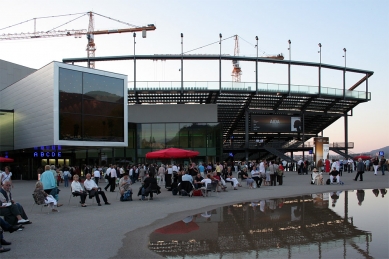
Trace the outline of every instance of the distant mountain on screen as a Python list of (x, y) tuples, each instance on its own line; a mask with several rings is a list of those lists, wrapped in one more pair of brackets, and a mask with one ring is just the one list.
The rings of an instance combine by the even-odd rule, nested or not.
[(384, 151), (385, 157), (388, 157), (389, 155), (389, 146), (388, 146), (374, 150), (370, 151), (369, 153), (372, 155), (374, 155), (380, 151)]

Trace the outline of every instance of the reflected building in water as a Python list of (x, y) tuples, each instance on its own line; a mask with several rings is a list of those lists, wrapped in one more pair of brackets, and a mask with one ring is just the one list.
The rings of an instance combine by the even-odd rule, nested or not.
[(185, 218), (184, 220), (156, 230), (150, 235), (149, 244), (149, 249), (165, 257), (172, 258), (197, 258), (201, 256), (213, 255), (221, 258), (239, 254), (243, 258), (292, 258), (302, 253), (312, 255), (312, 258), (321, 257), (322, 253), (333, 249), (343, 249), (343, 255), (347, 255), (347, 249), (354, 249), (363, 256), (369, 258), (369, 244), (372, 239), (372, 235), (369, 231), (359, 230), (353, 223), (353, 218), (348, 215), (348, 194), (347, 190), (344, 194), (344, 203), (338, 202), (337, 207), (344, 206), (344, 217), (339, 215), (331, 209), (331, 193), (307, 195), (291, 198), (260, 200), (242, 203), (220, 208)]

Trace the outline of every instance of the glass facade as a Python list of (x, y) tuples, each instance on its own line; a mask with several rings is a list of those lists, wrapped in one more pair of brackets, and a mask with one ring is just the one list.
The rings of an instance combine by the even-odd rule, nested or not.
[(59, 140), (66, 140), (95, 141), (103, 141), (120, 142), (124, 141), (124, 109), (127, 107), (124, 103), (124, 80), (120, 79), (61, 68), (59, 70)]
[[(222, 152), (221, 146), (222, 136), (222, 128), (220, 123), (157, 123), (155, 124), (134, 124), (136, 127), (136, 143), (131, 142), (131, 145), (136, 144), (137, 156), (139, 158), (144, 158), (147, 152), (173, 147), (199, 151), (201, 156), (207, 156), (220, 157)], [(133, 125), (132, 127), (130, 123), (129, 130), (129, 140), (134, 134)]]

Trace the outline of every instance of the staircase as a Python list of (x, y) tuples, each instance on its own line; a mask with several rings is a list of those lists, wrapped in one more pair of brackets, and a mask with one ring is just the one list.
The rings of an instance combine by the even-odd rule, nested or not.
[(265, 150), (274, 155), (278, 157), (283, 160), (286, 160), (288, 162), (293, 162), (292, 158), (291, 158), (280, 151), (272, 147), (265, 145), (264, 148)]
[(331, 149), (330, 150), (342, 156), (347, 159), (349, 158), (353, 159), (353, 158), (352, 154), (345, 155), (347, 154), (343, 152), (338, 149), (333, 148)]

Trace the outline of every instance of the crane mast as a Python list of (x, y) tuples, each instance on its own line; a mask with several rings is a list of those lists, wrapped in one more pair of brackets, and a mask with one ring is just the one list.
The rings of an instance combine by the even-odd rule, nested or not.
[[(90, 56), (91, 57), (95, 57), (95, 49), (96, 51), (94, 40), (94, 36), (92, 33), (94, 30), (94, 24), (93, 13), (91, 12), (89, 12), (89, 24), (88, 28), (87, 37), (88, 42), (86, 52), (87, 50), (87, 56), (89, 61)], [(90, 68), (95, 68), (95, 62), (93, 61), (87, 63)]]
[[(233, 63), (232, 78), (233, 82), (241, 82), (241, 77), (242, 71), (240, 67), (239, 62), (238, 60), (233, 60), (232, 63)], [(234, 56), (239, 56), (239, 46), (238, 35), (235, 35), (235, 43), (234, 52)]]

